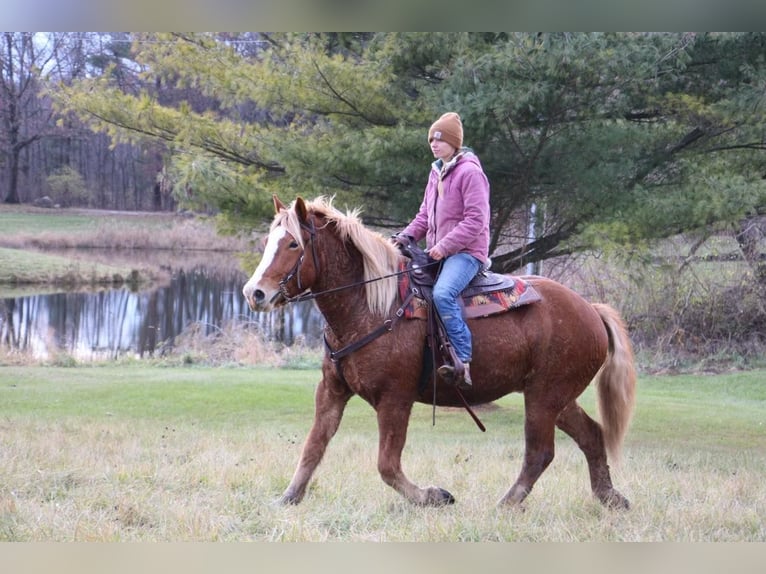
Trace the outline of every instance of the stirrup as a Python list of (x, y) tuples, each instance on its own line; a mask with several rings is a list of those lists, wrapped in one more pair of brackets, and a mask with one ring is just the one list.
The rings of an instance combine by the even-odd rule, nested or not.
[(437, 373), (448, 383), (462, 390), (468, 390), (472, 389), (472, 381), (470, 376), (469, 363), (463, 363), (461, 369), (449, 364), (444, 364), (437, 369)]

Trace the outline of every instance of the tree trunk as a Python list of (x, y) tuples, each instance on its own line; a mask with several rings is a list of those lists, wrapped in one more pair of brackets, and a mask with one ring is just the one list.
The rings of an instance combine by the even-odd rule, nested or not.
[(7, 204), (19, 204), (20, 200), (18, 192), (18, 171), (20, 151), (14, 146), (9, 157), (11, 158), (9, 168), (9, 185), (7, 194), (4, 201)]

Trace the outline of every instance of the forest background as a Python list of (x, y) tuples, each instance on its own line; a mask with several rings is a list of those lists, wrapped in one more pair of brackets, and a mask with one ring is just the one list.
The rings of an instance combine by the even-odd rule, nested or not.
[(271, 197), (331, 195), (339, 207), (361, 208), (364, 222), (382, 230), (397, 230), (416, 212), (431, 159), (425, 137), (430, 123), (446, 110), (459, 111), (464, 121), (465, 141), (480, 156), (492, 186), (491, 254), (495, 271), (537, 271), (576, 286), (582, 277), (599, 278), (595, 295), (620, 307), (638, 348), (672, 356), (669, 365), (691, 359), (751, 366), (759, 360), (766, 331), (766, 265), (762, 258), (766, 191), (766, 33), (230, 33), (176, 34), (2, 32), (0, 39), (0, 195), (6, 203), (91, 207), (118, 210), (189, 210), (216, 215), (221, 233), (248, 233), (262, 228), (272, 215)]

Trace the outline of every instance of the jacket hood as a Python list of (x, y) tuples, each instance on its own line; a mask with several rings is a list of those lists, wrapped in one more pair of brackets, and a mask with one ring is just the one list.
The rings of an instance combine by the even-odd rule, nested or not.
[(435, 160), (431, 165), (432, 169), (443, 177), (457, 165), (464, 162), (469, 162), (474, 164), (481, 168), (481, 164), (478, 157), (471, 148), (466, 147), (462, 147), (456, 156), (451, 160), (445, 164), (442, 159)]

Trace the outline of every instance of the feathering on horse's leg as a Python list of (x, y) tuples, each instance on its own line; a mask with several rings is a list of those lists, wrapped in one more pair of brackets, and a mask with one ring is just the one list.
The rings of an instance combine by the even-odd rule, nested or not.
[(574, 400), (559, 416), (557, 420), (557, 426), (574, 440), (586, 457), (589, 471), (591, 486), (594, 495), (604, 506), (629, 509), (629, 501), (613, 487), (612, 481), (608, 464), (603, 434), (601, 426), (588, 415)]
[(337, 378), (328, 383), (328, 376), (326, 372), (317, 388), (315, 396), (315, 414), (313, 424), (304, 444), (299, 462), (291, 481), (289, 485), (277, 502), (284, 504), (298, 504), (305, 495), (306, 488), (313, 474), (323, 457), (327, 446), (339, 427), (345, 407), (352, 394), (349, 390), (340, 388)]
[(382, 402), (376, 406), (379, 430), (378, 470), (383, 481), (393, 488), (411, 502), (418, 505), (429, 506), (439, 506), (455, 503), (455, 498), (447, 491), (436, 486), (421, 488), (411, 482), (404, 473), (401, 467), (401, 457), (406, 439), (408, 425), (413, 403), (403, 404), (401, 402), (389, 403)]

